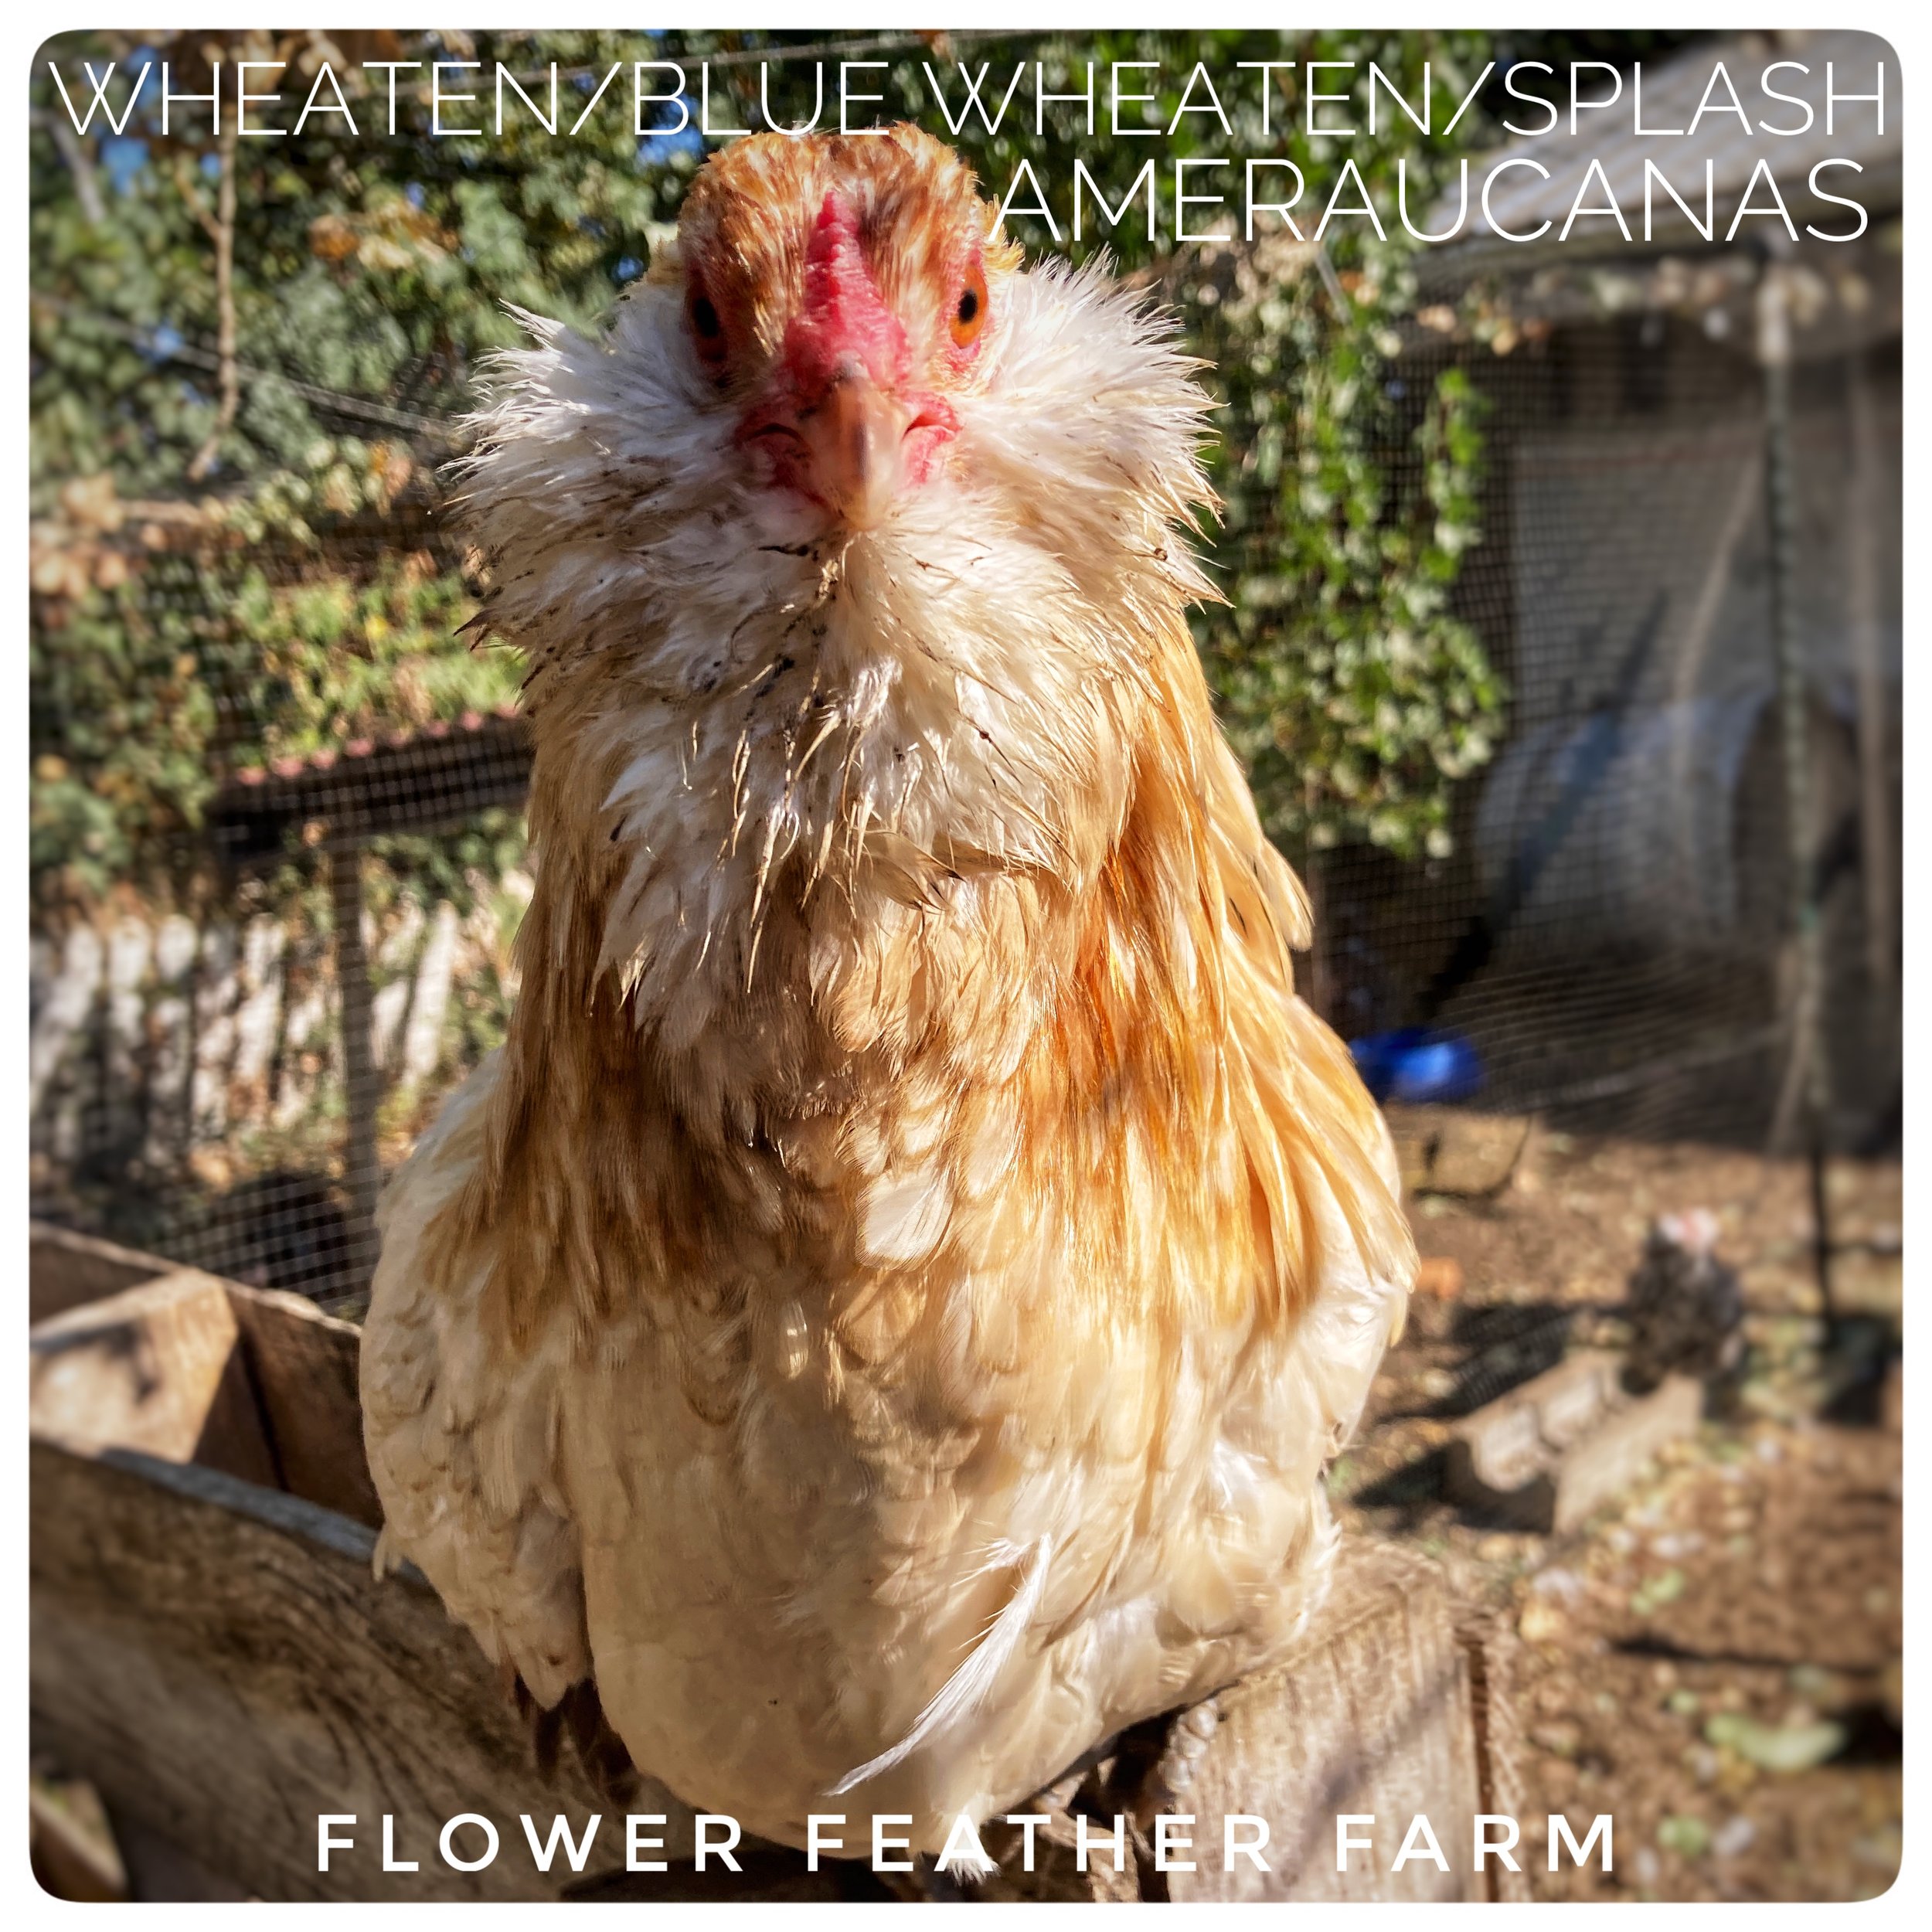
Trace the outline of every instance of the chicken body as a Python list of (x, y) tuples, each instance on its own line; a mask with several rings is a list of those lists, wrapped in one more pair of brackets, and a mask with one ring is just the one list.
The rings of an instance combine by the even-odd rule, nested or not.
[(1642, 1391), (1653, 1389), (1667, 1375), (1677, 1372), (1713, 1380), (1734, 1370), (1743, 1356), (1744, 1303), (1739, 1277), (1717, 1254), (1719, 1223), (1708, 1209), (1662, 1216), (1649, 1230), (1641, 1261), (1628, 1281), (1627, 1304), (1632, 1333), (1627, 1368), (1632, 1386)]
[(709, 165), (688, 197), (679, 239), (599, 343), (555, 328), (509, 365), (472, 472), (477, 529), (495, 573), (489, 621), (531, 653), (536, 893), (518, 943), (523, 983), (506, 1046), (457, 1092), (391, 1188), (362, 1359), (367, 1440), (392, 1553), (414, 1560), (459, 1618), (547, 1705), (587, 1675), (640, 1770), (764, 1836), (801, 1845), (810, 1813), (906, 1813), (916, 1848), (1019, 1801), (1124, 1724), (1202, 1697), (1279, 1651), (1318, 1602), (1334, 1536), (1321, 1485), (1400, 1316), (1414, 1265), (1386, 1131), (1341, 1046), (1291, 990), (1307, 909), (1215, 724), (1183, 610), (1207, 590), (1181, 532), (1206, 490), (1195, 456), (1204, 402), (1160, 327), (1097, 275), (1019, 266), (949, 151), (907, 129), (885, 137), (742, 141)]

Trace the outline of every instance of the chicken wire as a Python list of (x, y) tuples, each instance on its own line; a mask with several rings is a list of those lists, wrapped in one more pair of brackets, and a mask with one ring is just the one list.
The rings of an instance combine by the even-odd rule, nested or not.
[[(1421, 396), (1446, 365), (1464, 368), (1483, 400), (1482, 539), (1465, 557), (1453, 597), (1509, 685), (1507, 726), (1492, 760), (1458, 787), (1449, 855), (1409, 862), (1359, 844), (1290, 855), (1310, 874), (1321, 928), (1304, 985), (1345, 1038), (1448, 1041), (1461, 1071), (1454, 1086), (1395, 1088), (1592, 1131), (1763, 1147), (1772, 1134), (1804, 1027), (1792, 907), (1808, 898), (1820, 917), (1825, 1137), (1851, 1151), (1889, 1148), (1900, 1126), (1897, 954), (1901, 617), (1900, 359), (1896, 332), (1870, 326), (1800, 361), (1791, 397), (1810, 877), (1794, 883), (1785, 807), (1792, 777), (1774, 645), (1763, 375), (1721, 305), (1578, 304), (1528, 281), (1497, 296), (1521, 311), (1510, 343), (1417, 325), (1388, 376), (1392, 397)], [(375, 1193), (446, 1094), (498, 1038), (515, 983), (511, 939), (529, 883), (515, 855), (529, 751), (519, 722), (495, 711), (390, 730), (264, 768), (244, 766), (217, 740), (219, 791), (176, 869), (196, 886), (163, 909), (129, 886), (94, 920), (49, 923), (32, 935), (32, 1197), (36, 1213), (229, 1275), (352, 1309), (368, 1281)], [(426, 476), (448, 457), (449, 372), (423, 370), (399, 383), (380, 413)], [(461, 560), (420, 491), (387, 518), (367, 514), (349, 539), (369, 559), (419, 555), (440, 570)], [(141, 577), (141, 596), (197, 624), (225, 621), (189, 558), (163, 551)], [(62, 742), (62, 694), (35, 690), (36, 753)], [(1415, 447), (1399, 439), (1382, 453), (1395, 493), (1414, 486)], [(225, 658), (234, 712), (253, 668), (245, 636)], [(350, 429), (369, 424), (366, 399), (310, 397)], [(270, 574), (306, 567), (270, 539), (257, 559)]]
[[(1788, 759), (1772, 632), (1763, 383), (1753, 359), (1692, 318), (1651, 313), (1560, 325), (1505, 358), (1487, 353), (1468, 365), (1487, 403), (1484, 539), (1464, 563), (1454, 599), (1510, 684), (1509, 729), (1495, 759), (1458, 794), (1454, 856), (1406, 867), (1357, 847), (1315, 857), (1327, 930), (1319, 970), (1325, 1008), (1349, 1038), (1421, 1023), (1468, 1042), (1480, 1068), (1479, 1105), (1544, 1114), (1573, 1128), (1754, 1145), (1768, 1140), (1794, 1046)], [(1805, 844), (1823, 938), (1823, 1045), (1830, 1143), (1848, 1151), (1876, 1151), (1897, 1130), (1896, 890), (1900, 617), (1899, 359), (1896, 341), (1861, 341), (1797, 369), (1791, 437), (1798, 489), (1797, 615), (1804, 660)]]

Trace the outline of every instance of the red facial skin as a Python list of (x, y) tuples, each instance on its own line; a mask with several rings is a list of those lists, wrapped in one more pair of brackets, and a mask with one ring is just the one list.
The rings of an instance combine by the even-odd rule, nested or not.
[[(735, 440), (765, 459), (773, 486), (796, 492), (852, 529), (872, 529), (886, 519), (900, 497), (930, 479), (943, 448), (958, 432), (957, 413), (944, 396), (920, 383), (906, 328), (884, 301), (864, 252), (858, 223), (850, 204), (828, 192), (814, 223), (805, 262), (803, 295), (767, 383), (741, 418)], [(962, 350), (948, 345), (947, 362), (963, 367), (978, 345)]]

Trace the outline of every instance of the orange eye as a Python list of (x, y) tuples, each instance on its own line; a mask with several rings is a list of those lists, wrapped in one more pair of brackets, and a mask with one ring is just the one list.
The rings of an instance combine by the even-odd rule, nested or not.
[(988, 306), (988, 291), (982, 267), (976, 262), (968, 270), (957, 298), (951, 320), (950, 332), (953, 343), (962, 349), (968, 347), (977, 339), (983, 327)]

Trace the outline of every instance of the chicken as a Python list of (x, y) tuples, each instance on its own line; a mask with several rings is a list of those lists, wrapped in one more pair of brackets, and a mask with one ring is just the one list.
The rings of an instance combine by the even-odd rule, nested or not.
[(689, 190), (676, 236), (599, 339), (528, 317), (539, 346), (505, 356), (468, 477), (468, 512), (492, 577), (485, 618), (528, 654), (535, 891), (517, 942), (522, 987), (505, 1045), (452, 1097), (389, 1189), (362, 1360), (368, 1451), (386, 1515), (381, 1560), (412, 1559), (485, 1648), (548, 1707), (588, 1679), (639, 1769), (770, 1839), (802, 1845), (811, 1813), (910, 1813), (916, 1849), (1019, 1801), (1124, 1726), (1200, 1700), (1281, 1651), (1320, 1600), (1335, 1538), (1321, 1483), (1401, 1317), (1415, 1264), (1388, 1132), (1338, 1042), (1292, 992), (1290, 950), (1309, 943), (1308, 910), (1217, 729), (1183, 611), (1210, 589), (1188, 545), (1206, 403), (1165, 325), (1098, 270), (1022, 264), (951, 150), (908, 127), (873, 137), (746, 138), (708, 162)]
[(1715, 1381), (1730, 1376), (1742, 1360), (1743, 1302), (1739, 1277), (1716, 1253), (1719, 1226), (1710, 1210), (1700, 1208), (1660, 1217), (1648, 1232), (1642, 1260), (1629, 1279), (1627, 1303), (1632, 1333), (1626, 1372), (1633, 1388), (1647, 1392), (1673, 1372)]

